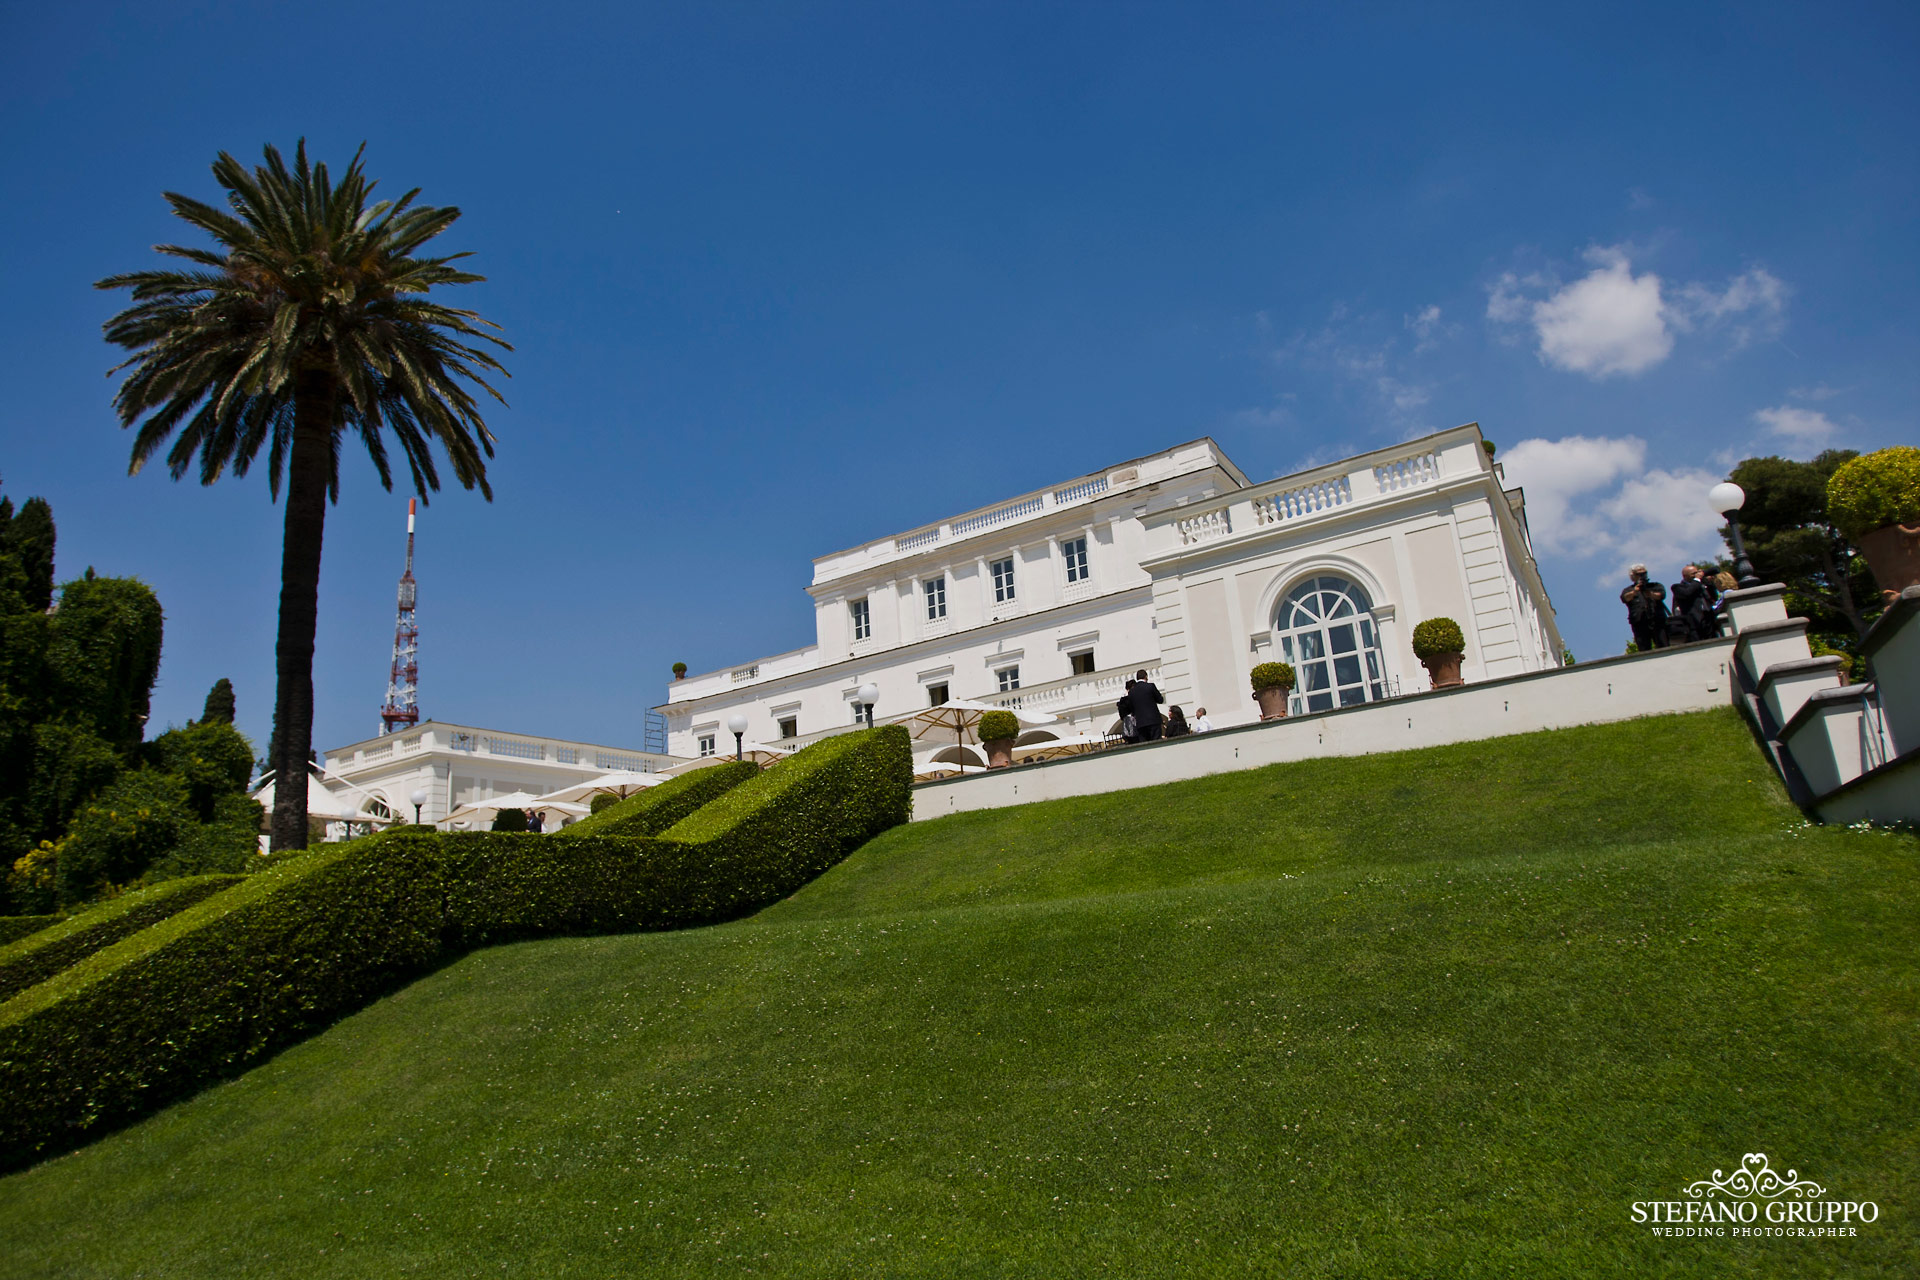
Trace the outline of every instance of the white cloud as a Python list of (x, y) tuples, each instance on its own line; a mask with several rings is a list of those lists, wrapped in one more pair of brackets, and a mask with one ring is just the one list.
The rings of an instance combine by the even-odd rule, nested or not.
[(1838, 432), (1839, 428), (1822, 412), (1785, 405), (1758, 410), (1753, 416), (1755, 422), (1764, 427), (1772, 435), (1808, 449), (1817, 449), (1827, 444)]
[(1789, 290), (1785, 284), (1766, 270), (1755, 267), (1730, 280), (1722, 290), (1696, 283), (1679, 287), (1668, 314), (1679, 329), (1725, 327), (1736, 349), (1753, 341), (1777, 338), (1784, 328), (1784, 316)]
[(1422, 386), (1405, 383), (1392, 377), (1383, 376), (1376, 381), (1376, 389), (1383, 399), (1391, 403), (1395, 410), (1401, 413), (1409, 413), (1426, 405), (1431, 398), (1430, 390)]
[(1718, 533), (1724, 522), (1721, 516), (1709, 510), (1705, 494), (1724, 477), (1699, 469), (1653, 470), (1630, 478), (1617, 493), (1599, 503), (1596, 510), (1607, 537), (1605, 545), (1595, 549), (1609, 552), (1612, 566), (1596, 580), (1603, 585), (1624, 580), (1628, 565), (1646, 562), (1654, 578), (1669, 583), (1678, 579), (1680, 567), (1696, 558), (1710, 558), (1724, 551)]
[(1500, 326), (1531, 324), (1541, 362), (1598, 380), (1617, 375), (1635, 376), (1665, 361), (1674, 350), (1676, 333), (1714, 332), (1736, 350), (1758, 340), (1775, 338), (1783, 331), (1789, 286), (1763, 268), (1753, 267), (1718, 287), (1696, 282), (1669, 287), (1656, 272), (1635, 273), (1625, 246), (1593, 246), (1584, 255), (1595, 269), (1564, 287), (1541, 275), (1502, 274), (1489, 288), (1487, 318)]
[(1598, 379), (1617, 374), (1636, 375), (1664, 361), (1673, 349), (1673, 339), (1667, 327), (1660, 278), (1651, 272), (1635, 277), (1625, 256), (1611, 250), (1604, 265), (1531, 307), (1531, 319), (1539, 340), (1539, 355), (1546, 363)]
[(1837, 397), (1846, 393), (1849, 388), (1835, 388), (1823, 382), (1810, 387), (1799, 387), (1788, 389), (1787, 396), (1791, 399), (1818, 402)]
[(1623, 576), (1626, 565), (1643, 561), (1654, 568), (1654, 576), (1671, 582), (1688, 557), (1710, 557), (1719, 551), (1720, 518), (1708, 510), (1704, 495), (1720, 477), (1699, 468), (1646, 469), (1646, 441), (1632, 435), (1618, 438), (1573, 436), (1558, 440), (1528, 439), (1500, 454), (1508, 481), (1524, 486), (1530, 532), (1537, 552), (1581, 560), (1605, 555), (1607, 567), (1597, 580), (1603, 585)]
[(1575, 497), (1608, 487), (1645, 467), (1646, 441), (1632, 436), (1617, 438), (1570, 436), (1559, 440), (1527, 439), (1499, 454), (1508, 481), (1525, 487), (1529, 528), (1536, 547), (1541, 551), (1581, 554), (1599, 533), (1590, 506), (1575, 509)]
[(1442, 310), (1437, 304), (1432, 304), (1404, 318), (1405, 327), (1414, 334), (1416, 341), (1414, 352), (1420, 354), (1437, 347), (1440, 337), (1445, 335), (1446, 329), (1442, 324)]

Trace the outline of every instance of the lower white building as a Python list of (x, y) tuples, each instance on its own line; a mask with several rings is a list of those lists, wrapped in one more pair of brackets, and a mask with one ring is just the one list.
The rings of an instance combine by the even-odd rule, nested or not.
[[(809, 646), (672, 682), (663, 706), (672, 756), (726, 754), (732, 746), (727, 720), (744, 712), (748, 739), (790, 748), (858, 724), (860, 686), (877, 686), (876, 718), (883, 722), (956, 698), (1056, 714), (1064, 732), (1117, 732), (1116, 703), (1129, 676), (1143, 668), (1190, 719), (1201, 705), (1219, 728), (1257, 720), (1249, 673), (1260, 661), (1287, 660), (1297, 670), (1296, 712), (1373, 702), (1430, 687), (1410, 643), (1420, 620), (1444, 615), (1458, 622), (1467, 640), (1463, 673), (1469, 681), (1557, 666), (1564, 648), (1530, 547), (1522, 492), (1508, 488), (1475, 423), (1275, 480), (1253, 485), (1212, 440), (1204, 438), (814, 561), (815, 638)], [(921, 761), (942, 749), (930, 741), (917, 750)]]
[(426, 793), (418, 815), (423, 822), (438, 823), (459, 806), (521, 791), (538, 796), (617, 771), (656, 772), (674, 763), (670, 756), (640, 750), (428, 721), (411, 728), (327, 751), (319, 781), (351, 812), (363, 812), (377, 819), (414, 820), (413, 793)]

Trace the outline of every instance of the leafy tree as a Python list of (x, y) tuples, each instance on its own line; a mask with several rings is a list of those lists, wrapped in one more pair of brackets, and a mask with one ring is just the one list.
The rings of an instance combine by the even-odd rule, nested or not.
[(62, 905), (79, 903), (137, 880), (156, 860), (178, 849), (197, 826), (188, 806), (186, 788), (178, 778), (156, 770), (142, 769), (128, 771), (76, 815), (69, 835), (57, 844), (57, 881)]
[(52, 715), (87, 723), (125, 755), (131, 756), (143, 739), (161, 655), (165, 615), (152, 589), (135, 579), (95, 577), (68, 583), (62, 588), (60, 606), (52, 616), (45, 657)]
[(49, 504), (42, 498), (32, 497), (15, 513), (10, 497), (0, 499), (0, 596), (6, 597), (8, 611), (45, 612), (52, 602), (56, 532)]
[(211, 687), (205, 701), (200, 719), (201, 723), (223, 723), (229, 725), (234, 723), (236, 708), (234, 691), (229, 678), (222, 677)]
[(1827, 481), (1835, 469), (1857, 455), (1853, 450), (1829, 450), (1806, 462), (1770, 456), (1745, 459), (1734, 468), (1730, 477), (1748, 495), (1738, 515), (1752, 565), (1761, 580), (1782, 582), (1789, 588), (1788, 609), (1809, 618), (1811, 633), (1832, 639), (1847, 649), (1864, 633), (1878, 610), (1871, 576), (1854, 548), (1829, 519), (1826, 504)]
[(200, 821), (211, 821), (219, 797), (245, 791), (253, 763), (251, 743), (231, 725), (214, 721), (170, 729), (146, 745), (144, 754), (154, 767), (181, 780), (186, 788), (189, 806)]
[[(430, 300), (432, 289), (483, 280), (453, 265), (458, 257), (417, 256), (417, 251), (460, 217), (458, 208), (416, 205), (417, 189), (394, 201), (374, 201), (359, 151), (336, 183), (324, 164), (310, 165), (302, 140), (290, 169), (273, 146), (252, 171), (223, 151), (213, 167), (227, 210), (172, 192), (165, 196), (177, 216), (212, 238), (215, 249), (162, 245), (157, 251), (190, 264), (189, 269), (134, 272), (105, 278), (96, 287), (131, 290), (131, 305), (107, 323), (107, 339), (131, 352), (115, 403), (124, 427), (138, 426), (129, 469), (136, 473), (172, 439), (165, 461), (176, 481), (196, 467), (204, 485), (231, 469), (243, 477), (265, 447), (272, 496), (286, 484), (272, 765), (278, 777), (299, 777), (311, 751), (313, 654), (326, 504), (337, 499), (342, 440), (357, 435), (385, 487), (392, 488), (387, 436), (398, 444), (420, 497), (440, 487), (432, 446), (444, 448), (456, 480), (491, 497), (485, 469), (494, 442), (466, 381), (501, 399), (485, 375), (506, 372), (483, 344), (510, 351), (478, 314)], [(278, 787), (271, 823), (273, 848), (303, 848), (308, 838), (305, 787)]]

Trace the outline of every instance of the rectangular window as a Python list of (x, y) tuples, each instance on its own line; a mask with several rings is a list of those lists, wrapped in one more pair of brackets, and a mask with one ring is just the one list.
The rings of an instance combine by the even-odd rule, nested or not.
[(797, 717), (787, 717), (780, 720), (778, 724), (780, 738), (787, 739), (797, 737)]
[(998, 669), (997, 674), (999, 692), (1005, 692), (1020, 689), (1020, 676), (1018, 665)]
[(868, 600), (864, 598), (850, 602), (852, 625), (852, 637), (856, 642), (871, 639), (871, 619)]
[(1070, 585), (1088, 580), (1089, 576), (1086, 539), (1082, 537), (1061, 544), (1066, 566), (1066, 580)]
[(1015, 600), (1014, 560), (1010, 557), (992, 563), (991, 568), (994, 586), (994, 598), (996, 603), (1006, 603)]
[(934, 707), (945, 705), (949, 700), (948, 684), (944, 683), (927, 685), (929, 705)]
[(1071, 673), (1075, 675), (1092, 674), (1095, 670), (1094, 653), (1090, 650), (1082, 653), (1075, 653), (1070, 655)]
[(947, 617), (946, 590), (946, 578), (942, 576), (924, 581), (923, 586), (927, 621), (932, 622), (941, 620)]
[(698, 755), (703, 758), (715, 756), (716, 752), (714, 735), (701, 735), (698, 739)]

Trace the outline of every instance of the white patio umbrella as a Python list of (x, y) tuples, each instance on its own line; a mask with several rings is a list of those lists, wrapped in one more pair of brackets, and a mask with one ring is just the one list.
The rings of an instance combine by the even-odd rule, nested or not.
[(987, 772), (986, 766), (948, 763), (930, 763), (917, 770), (913, 775), (914, 781), (930, 781), (960, 775), (969, 775)]
[(633, 771), (616, 771), (593, 779), (573, 784), (542, 795), (540, 800), (548, 802), (588, 803), (594, 795), (603, 793), (614, 794), (623, 799), (640, 790), (658, 785), (667, 780), (662, 774)]
[[(750, 741), (742, 741), (741, 746), (741, 759), (766, 766), (786, 757), (790, 753), (762, 744)], [(661, 771), (662, 775), (677, 776), (703, 768), (734, 761), (734, 755), (730, 752), (720, 752), (715, 755), (682, 762)]]
[(579, 804), (551, 800), (549, 797), (537, 797), (523, 791), (467, 803), (453, 810), (444, 821), (448, 823), (472, 821), (483, 818), (491, 819), (501, 809), (516, 808), (531, 812), (558, 813), (576, 817), (587, 813), (587, 807)]
[[(392, 822), (392, 818), (381, 818), (364, 811), (362, 804), (351, 797), (343, 797), (326, 788), (317, 778), (309, 775), (307, 782), (309, 820), (318, 820), (328, 822)], [(251, 793), (270, 817), (275, 801), (276, 784), (270, 776)]]
[(1083, 754), (1103, 749), (1108, 745), (1107, 739), (1099, 735), (1080, 734), (1059, 737), (1015, 746), (1011, 754), (1015, 760), (1024, 763), (1031, 763)]
[(1024, 729), (1059, 724), (1058, 717), (1045, 713), (998, 707), (992, 704), (964, 699), (953, 699), (937, 706), (929, 707), (892, 721), (907, 728), (912, 738), (922, 740), (938, 740), (950, 737), (955, 744), (967, 743), (971, 734), (976, 742), (979, 720), (988, 712), (998, 710), (1011, 710)]

